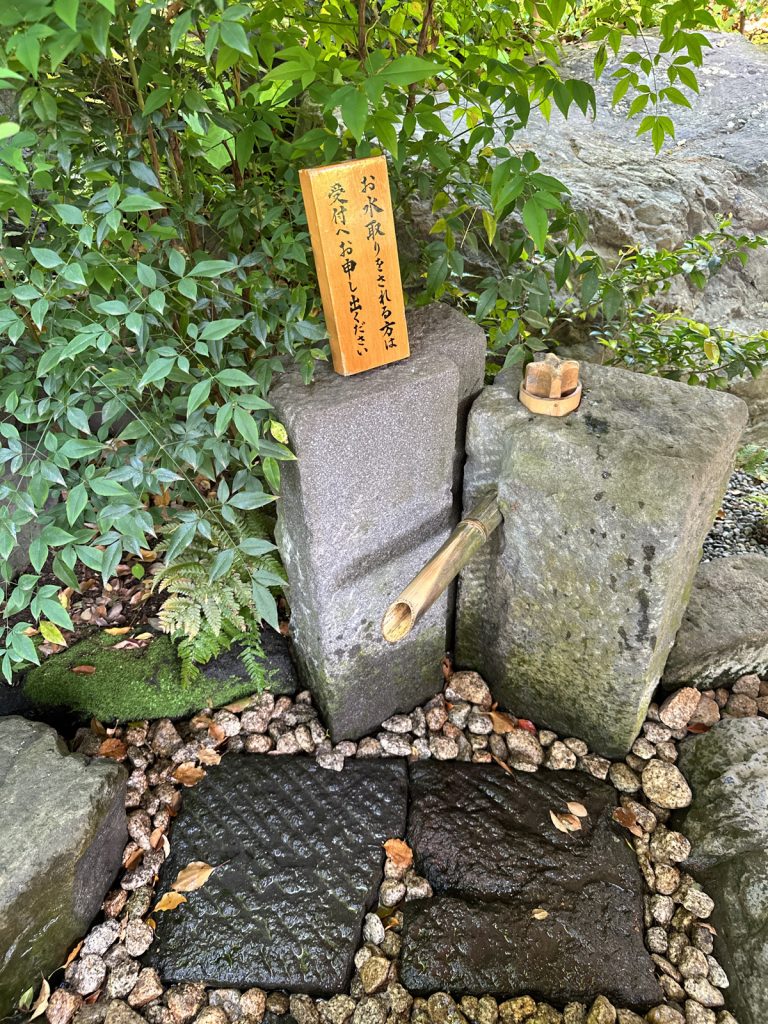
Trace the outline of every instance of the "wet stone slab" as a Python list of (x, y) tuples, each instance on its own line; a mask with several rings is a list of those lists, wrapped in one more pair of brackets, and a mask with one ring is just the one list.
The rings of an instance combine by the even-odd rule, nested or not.
[[(416, 994), (444, 990), (457, 994), (531, 995), (559, 1004), (572, 1000), (589, 1001), (602, 992), (620, 1005), (644, 1009), (662, 999), (652, 963), (643, 943), (643, 885), (635, 857), (611, 818), (616, 792), (608, 785), (575, 772), (506, 773), (494, 766), (428, 762), (411, 766), (411, 808), (407, 838), (415, 853), (417, 870), (431, 882), (436, 898), (406, 904), (400, 981)], [(566, 813), (568, 801), (582, 803), (587, 811), (580, 830), (566, 834), (554, 827), (549, 812)]]
[(187, 794), (172, 834), (172, 852), (161, 873), (159, 895), (168, 890), (180, 869), (193, 861), (204, 861), (216, 867), (203, 888), (187, 893), (187, 901), (172, 912), (158, 914), (157, 938), (148, 957), (167, 983), (202, 980), (216, 986), (279, 988), (316, 995), (342, 993), (349, 985), (364, 914), (375, 901), (383, 870), (383, 841), (405, 832), (407, 801), (406, 763), (349, 761), (341, 773), (323, 770), (307, 757), (231, 756), (209, 770), (207, 777)]

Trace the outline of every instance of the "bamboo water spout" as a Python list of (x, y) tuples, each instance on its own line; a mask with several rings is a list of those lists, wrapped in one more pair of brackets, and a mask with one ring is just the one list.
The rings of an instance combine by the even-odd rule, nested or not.
[(384, 616), (381, 628), (383, 637), (392, 644), (403, 639), (489, 538), (503, 520), (495, 491), (483, 498), (457, 526), (448, 539), (390, 606)]

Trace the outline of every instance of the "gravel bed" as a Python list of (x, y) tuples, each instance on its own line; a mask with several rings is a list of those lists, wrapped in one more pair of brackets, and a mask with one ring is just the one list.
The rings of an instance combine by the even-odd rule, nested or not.
[(755, 495), (763, 495), (768, 499), (768, 482), (760, 482), (742, 471), (734, 471), (722, 503), (722, 518), (717, 518), (703, 545), (703, 562), (724, 556), (751, 553), (768, 555), (768, 509), (751, 499)]
[[(495, 712), (488, 686), (475, 672), (457, 672), (448, 678), (444, 691), (413, 712), (388, 719), (376, 735), (331, 746), (308, 691), (291, 698), (260, 694), (216, 711), (203, 711), (187, 721), (135, 722), (107, 730), (95, 722), (75, 735), (74, 749), (91, 756), (108, 756), (125, 763), (130, 773), (127, 796), (130, 838), (124, 854), (124, 871), (103, 903), (103, 913), (70, 958), (61, 987), (52, 992), (45, 1015), (52, 1024), (254, 1024), (290, 1013), (297, 1024), (642, 1024), (737, 1024), (725, 1006), (728, 978), (713, 955), (712, 900), (680, 866), (691, 849), (685, 835), (666, 827), (672, 811), (689, 805), (692, 793), (677, 766), (677, 743), (691, 732), (704, 732), (723, 716), (768, 715), (768, 683), (753, 675), (740, 678), (731, 688), (704, 692), (685, 687), (650, 708), (639, 739), (623, 761), (612, 762), (589, 751), (586, 743)], [(614, 816), (634, 848), (645, 883), (645, 936), (666, 1001), (641, 1017), (598, 996), (591, 1008), (576, 1002), (560, 1010), (526, 996), (500, 1001), (490, 996), (453, 999), (446, 992), (415, 998), (397, 981), (402, 902), (431, 895), (429, 883), (415, 873), (404, 843), (386, 861), (377, 911), (367, 914), (349, 993), (324, 1000), (294, 993), (208, 988), (201, 983), (164, 987), (156, 971), (139, 960), (153, 942), (157, 871), (170, 851), (172, 820), (180, 808), (185, 786), (195, 785), (228, 751), (275, 754), (309, 753), (327, 770), (342, 771), (347, 758), (398, 757), (498, 763), (520, 771), (579, 769), (616, 786), (620, 804)]]

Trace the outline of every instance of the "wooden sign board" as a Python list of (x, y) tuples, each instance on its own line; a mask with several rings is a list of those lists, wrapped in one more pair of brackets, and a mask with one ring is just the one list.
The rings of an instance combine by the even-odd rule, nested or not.
[(379, 156), (300, 171), (300, 178), (325, 316), (329, 332), (334, 370), (343, 375), (350, 375), (406, 358), (409, 354), (409, 348), (391, 198), (385, 157)]

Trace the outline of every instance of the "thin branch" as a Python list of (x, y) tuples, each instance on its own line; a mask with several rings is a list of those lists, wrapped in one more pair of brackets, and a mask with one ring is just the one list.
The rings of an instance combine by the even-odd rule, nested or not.
[[(427, 45), (430, 31), (432, 27), (434, 4), (434, 0), (426, 0), (426, 4), (422, 24), (416, 49), (416, 56), (423, 57), (427, 49)], [(415, 83), (409, 86), (408, 98), (406, 108), (407, 112), (411, 112), (415, 104), (416, 94), (416, 88)]]

